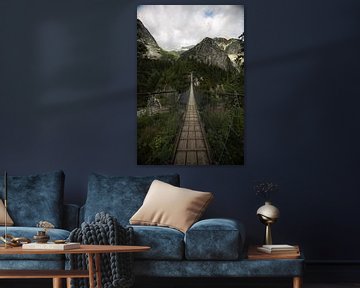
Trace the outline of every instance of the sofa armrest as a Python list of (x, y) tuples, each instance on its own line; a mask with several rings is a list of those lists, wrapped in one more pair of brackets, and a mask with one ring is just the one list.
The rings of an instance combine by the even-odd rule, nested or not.
[(78, 227), (79, 227), (79, 206), (75, 204), (64, 204), (63, 209), (63, 228), (70, 231)]
[(242, 253), (245, 240), (245, 228), (239, 221), (231, 219), (219, 218), (214, 218), (212, 219), (207, 219), (196, 222), (186, 233), (185, 238), (185, 258), (189, 260), (234, 260), (239, 258)]

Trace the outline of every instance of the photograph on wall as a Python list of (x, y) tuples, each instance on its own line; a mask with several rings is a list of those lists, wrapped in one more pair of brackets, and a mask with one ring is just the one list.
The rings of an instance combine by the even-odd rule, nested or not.
[(244, 165), (244, 130), (245, 126), (244, 87), (244, 47), (245, 43), (244, 24), (244, 7), (240, 5), (140, 5), (137, 9), (137, 165)]

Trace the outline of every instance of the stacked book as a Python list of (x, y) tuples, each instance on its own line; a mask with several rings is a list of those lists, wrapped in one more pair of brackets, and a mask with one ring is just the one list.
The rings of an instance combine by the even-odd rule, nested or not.
[(294, 246), (282, 244), (280, 245), (270, 245), (254, 246), (250, 246), (248, 252), (248, 259), (256, 260), (277, 259), (295, 259), (300, 257), (300, 252), (298, 244)]
[(282, 244), (280, 245), (266, 245), (258, 246), (257, 249), (260, 252), (262, 252), (270, 254), (295, 254), (293, 255), (299, 254), (299, 248), (298, 246), (294, 246)]
[(64, 250), (79, 249), (80, 247), (80, 243), (58, 243), (60, 244), (54, 243), (26, 243), (28, 244), (23, 244), (22, 247), (23, 249), (32, 250)]

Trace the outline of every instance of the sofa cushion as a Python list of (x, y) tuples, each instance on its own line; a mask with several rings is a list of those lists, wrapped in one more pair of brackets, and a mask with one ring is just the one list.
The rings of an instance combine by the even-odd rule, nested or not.
[(5, 215), (5, 206), (2, 200), (0, 198), (0, 226), (4, 226), (5, 224), (5, 217), (6, 217), (6, 221), (7, 226), (11, 226), (15, 223), (13, 221), (7, 212), (6, 211), (6, 216)]
[[(59, 260), (64, 259), (63, 255), (35, 255), (31, 254), (27, 255), (26, 254), (22, 255), (19, 254), (15, 255), (4, 255), (0, 255), (0, 260), (17, 260), (15, 259), (22, 260)], [(30, 239), (28, 240), (33, 240), (33, 236), (39, 231), (43, 229), (40, 228), (32, 227), (7, 227), (7, 233), (15, 237), (24, 237)], [(69, 231), (61, 229), (48, 229), (47, 233), (51, 239), (49, 241), (59, 240), (63, 240), (67, 239), (70, 233)], [(0, 226), (0, 235), (5, 235), (5, 228)]]
[(189, 260), (233, 260), (238, 259), (242, 250), (245, 238), (245, 231), (242, 224), (234, 220), (217, 218), (218, 219), (210, 219), (202, 220), (194, 224), (187, 232), (185, 236), (185, 258)]
[(148, 252), (134, 253), (135, 259), (168, 260), (182, 260), (184, 257), (184, 234), (178, 230), (170, 228), (153, 226), (132, 226), (134, 231), (134, 245), (148, 246), (152, 247)]
[(99, 212), (106, 212), (117, 218), (118, 222), (125, 227), (129, 222), (130, 217), (137, 211), (143, 202), (145, 196), (153, 180), (158, 179), (176, 186), (179, 186), (179, 175), (175, 174), (171, 175), (149, 176), (138, 177), (124, 176), (110, 176), (95, 174), (91, 174), (89, 177), (87, 198), (84, 207), (84, 221), (89, 222), (93, 221), (95, 214)]
[(137, 212), (131, 217), (130, 222), (131, 224), (140, 225), (153, 225), (169, 227), (177, 229), (185, 233), (192, 224), (199, 219), (213, 198), (212, 193), (208, 192), (201, 192), (183, 188), (176, 187), (158, 180), (154, 180), (144, 200), (143, 204)]
[[(55, 225), (57, 228), (62, 227), (63, 205), (64, 177), (64, 173), (60, 171), (53, 172), (28, 176), (8, 176), (8, 211), (16, 226), (22, 226), (35, 227), (39, 221), (45, 220)], [(3, 185), (0, 185), (1, 196), (3, 194)], [(0, 178), (0, 183), (3, 183), (3, 175)]]

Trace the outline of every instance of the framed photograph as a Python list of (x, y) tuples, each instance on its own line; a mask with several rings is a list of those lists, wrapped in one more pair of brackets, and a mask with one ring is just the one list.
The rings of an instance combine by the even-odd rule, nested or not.
[(244, 7), (240, 5), (140, 5), (137, 9), (137, 161), (139, 165), (244, 165), (244, 129), (245, 125), (244, 88), (245, 39), (244, 28)]

